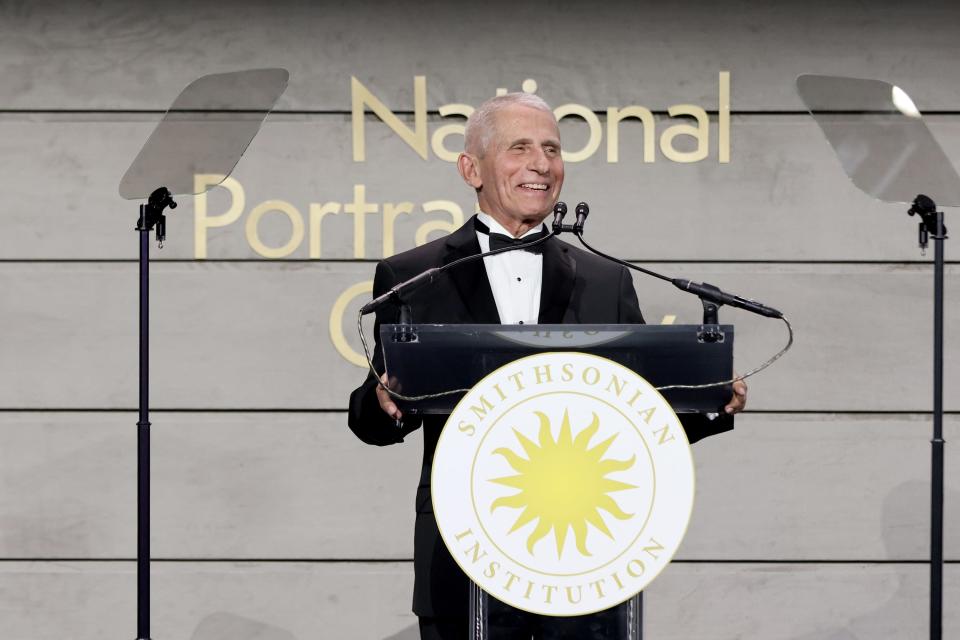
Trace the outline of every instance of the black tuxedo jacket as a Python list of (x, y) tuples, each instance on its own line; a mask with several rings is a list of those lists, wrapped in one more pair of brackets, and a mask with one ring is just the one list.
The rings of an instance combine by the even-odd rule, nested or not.
[[(468, 604), (468, 581), (445, 548), (433, 516), (430, 489), (432, 461), (439, 435), (448, 416), (432, 415), (413, 419), (405, 418), (401, 428), (380, 408), (375, 391), (378, 382), (371, 375), (350, 397), (348, 425), (363, 442), (382, 446), (402, 442), (405, 435), (422, 426), (424, 446), (423, 465), (416, 497), (416, 517), (414, 555), (415, 581), (413, 611), (420, 616), (466, 616)], [(626, 268), (569, 245), (552, 237), (543, 245), (543, 267), (539, 323), (644, 323), (629, 273)], [(498, 324), (500, 320), (482, 259), (453, 268), (434, 283), (421, 288), (407, 299), (415, 323)], [(393, 286), (426, 270), (481, 252), (472, 219), (451, 235), (381, 261), (376, 268), (373, 295), (378, 297)], [(734, 428), (732, 417), (723, 416), (711, 421), (699, 415), (682, 420), (690, 442)], [(379, 324), (397, 322), (398, 308), (386, 306), (378, 312), (375, 330), (376, 342), (374, 363), (380, 373), (384, 371), (379, 339)]]

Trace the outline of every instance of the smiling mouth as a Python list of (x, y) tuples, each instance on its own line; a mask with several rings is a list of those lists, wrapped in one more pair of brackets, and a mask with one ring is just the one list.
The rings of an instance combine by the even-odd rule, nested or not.
[(519, 184), (520, 188), (531, 191), (547, 191), (549, 187), (545, 184), (531, 183), (525, 183), (520, 185)]

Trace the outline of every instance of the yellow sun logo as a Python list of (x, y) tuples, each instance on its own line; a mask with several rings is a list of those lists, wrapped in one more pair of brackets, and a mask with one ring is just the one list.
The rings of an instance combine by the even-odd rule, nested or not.
[(573, 437), (566, 409), (557, 439), (553, 440), (549, 418), (539, 411), (534, 412), (540, 420), (538, 445), (513, 428), (514, 433), (526, 455), (526, 459), (505, 447), (494, 450), (493, 454), (502, 456), (518, 474), (490, 480), (521, 491), (496, 499), (491, 506), (491, 512), (501, 506), (523, 509), (508, 533), (512, 533), (535, 519), (539, 520), (527, 539), (526, 548), (532, 555), (535, 544), (553, 530), (559, 556), (562, 555), (568, 532), (572, 527), (578, 551), (585, 556), (591, 555), (586, 546), (588, 523), (613, 540), (612, 535), (600, 513), (601, 509), (623, 521), (634, 516), (621, 510), (609, 493), (638, 487), (605, 477), (610, 473), (629, 469), (635, 462), (635, 455), (626, 460), (602, 459), (618, 434), (615, 434), (590, 449), (590, 441), (599, 428), (599, 419), (595, 413), (589, 426)]

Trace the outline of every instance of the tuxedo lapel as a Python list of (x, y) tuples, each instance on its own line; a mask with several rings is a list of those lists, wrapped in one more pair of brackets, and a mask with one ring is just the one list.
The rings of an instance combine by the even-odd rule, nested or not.
[(543, 253), (543, 265), (540, 308), (538, 320), (539, 324), (557, 324), (563, 322), (564, 315), (569, 304), (575, 281), (576, 271), (576, 264), (573, 258), (569, 256), (566, 246), (555, 238), (545, 241)]
[[(482, 260), (475, 260), (452, 268), (447, 273), (453, 282), (457, 291), (473, 322), (480, 324), (499, 324), (500, 320), (485, 267)], [(446, 239), (447, 253), (442, 261), (444, 265), (462, 258), (481, 253), (472, 219)]]

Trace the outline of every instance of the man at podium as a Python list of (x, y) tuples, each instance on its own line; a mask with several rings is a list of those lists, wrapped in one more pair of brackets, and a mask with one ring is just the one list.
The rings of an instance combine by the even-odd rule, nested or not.
[[(466, 124), (464, 152), (458, 158), (458, 169), (464, 181), (475, 190), (481, 212), (452, 234), (384, 260), (377, 265), (373, 293), (375, 297), (427, 269), (500, 247), (531, 242), (550, 233), (544, 221), (558, 200), (565, 175), (558, 125), (550, 107), (535, 94), (513, 93), (490, 99), (478, 107)], [(475, 324), (644, 323), (628, 269), (553, 238), (536, 247), (519, 249), (458, 266), (405, 299), (416, 323)], [(440, 536), (432, 510), (430, 491), (432, 457), (447, 416), (405, 417), (372, 375), (350, 395), (348, 424), (362, 441), (380, 446), (402, 442), (405, 435), (422, 426), (424, 445), (422, 473), (416, 496), (414, 613), (419, 617), (422, 639), (459, 639), (468, 637), (469, 581), (450, 556)], [(550, 618), (512, 610), (502, 612), (503, 637), (527, 639), (544, 631), (552, 638), (590, 638), (606, 612), (575, 618)], [(732, 415), (745, 408), (747, 388), (742, 381), (734, 384), (734, 394), (722, 415), (713, 420), (696, 415), (682, 421), (690, 442), (734, 428)], [(379, 341), (379, 323), (397, 323), (399, 309), (387, 305), (378, 310), (374, 364), (381, 372), (384, 364)]]

